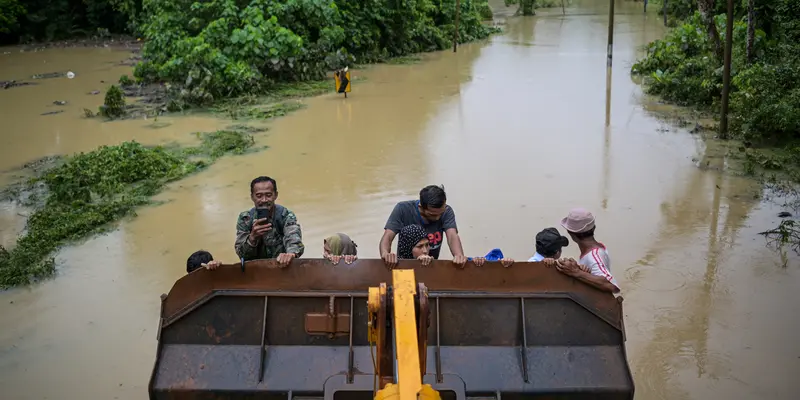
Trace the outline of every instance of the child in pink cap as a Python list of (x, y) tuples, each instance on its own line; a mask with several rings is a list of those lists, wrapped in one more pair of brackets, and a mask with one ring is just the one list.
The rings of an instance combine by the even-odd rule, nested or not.
[(610, 270), (611, 266), (610, 258), (606, 246), (594, 239), (595, 225), (595, 218), (590, 211), (581, 208), (571, 209), (567, 217), (561, 219), (561, 224), (568, 232), (573, 241), (578, 245), (582, 257), (576, 262), (573, 258), (557, 260), (548, 259), (544, 261), (550, 265), (555, 264), (559, 271), (584, 282), (601, 290), (613, 293), (618, 293), (620, 289)]

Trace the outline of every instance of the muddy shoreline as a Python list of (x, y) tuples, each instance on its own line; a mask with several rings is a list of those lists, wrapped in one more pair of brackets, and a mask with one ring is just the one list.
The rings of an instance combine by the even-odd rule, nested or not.
[(15, 52), (32, 52), (55, 48), (109, 48), (119, 50), (131, 49), (133, 51), (139, 51), (144, 43), (140, 40), (131, 36), (121, 35), (115, 35), (110, 37), (103, 37), (81, 38), (43, 42), (25, 43), (21, 44), (0, 46), (0, 55)]

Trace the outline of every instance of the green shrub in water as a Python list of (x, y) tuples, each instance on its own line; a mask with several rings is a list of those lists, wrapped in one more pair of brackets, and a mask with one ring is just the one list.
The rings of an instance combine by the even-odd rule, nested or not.
[(132, 79), (126, 74), (127, 75), (122, 75), (119, 79), (118, 83), (122, 86), (130, 86), (135, 84), (135, 81)]
[(125, 96), (123, 91), (116, 85), (112, 85), (108, 90), (105, 96), (104, 104), (100, 108), (100, 114), (111, 119), (122, 117), (125, 113)]

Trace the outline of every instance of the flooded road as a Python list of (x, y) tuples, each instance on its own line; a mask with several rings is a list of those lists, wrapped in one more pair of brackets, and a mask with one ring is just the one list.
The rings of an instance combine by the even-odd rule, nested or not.
[[(260, 153), (222, 159), (206, 171), (171, 185), (158, 199), (167, 203), (143, 209), (113, 232), (61, 250), (58, 277), (35, 286), (0, 293), (0, 386), (3, 399), (144, 399), (154, 359), (159, 299), (185, 271), (186, 256), (203, 247), (219, 259), (232, 261), (236, 215), (249, 207), (248, 185), (251, 178), (265, 173), (278, 179), (281, 203), (295, 211), (304, 230), (307, 257), (320, 257), (323, 237), (338, 231), (348, 233), (359, 245), (362, 258), (375, 258), (383, 225), (395, 201), (414, 198), (423, 185), (443, 183), (458, 219), (465, 251), (473, 257), (496, 247), (520, 261), (533, 255), (534, 233), (557, 222), (574, 205), (593, 209), (598, 219), (597, 235), (609, 248), (614, 261), (612, 269), (624, 290), (629, 362), (635, 375), (637, 399), (794, 399), (800, 387), (800, 301), (800, 262), (794, 254), (784, 269), (778, 254), (766, 248), (759, 232), (777, 225), (779, 209), (760, 199), (761, 188), (751, 181), (717, 172), (725, 161), (723, 148), (661, 122), (655, 115), (666, 107), (645, 96), (629, 75), (629, 67), (640, 54), (640, 46), (664, 34), (657, 14), (641, 15), (641, 3), (618, 2), (609, 124), (606, 128), (606, 54), (607, 10), (601, 1), (573, 1), (564, 18), (559, 10), (540, 12), (536, 18), (509, 18), (504, 34), (448, 52), (425, 55), (422, 64), (377, 66), (353, 72), (367, 79), (355, 85), (348, 100), (331, 94), (307, 100), (307, 108), (275, 121), (256, 141), (271, 147)], [(92, 150), (95, 146), (135, 139), (147, 144), (192, 140), (191, 132), (216, 130), (232, 122), (205, 117), (169, 117), (167, 126), (155, 129), (145, 120), (106, 123), (81, 118), (81, 107), (97, 107), (103, 99), (85, 94), (131, 70), (115, 64), (129, 54), (103, 49), (4, 54), (0, 60), (0, 79), (19, 79), (34, 73), (74, 70), (76, 79), (49, 79), (35, 86), (0, 91), (3, 124), (0, 172), (46, 155)], [(0, 208), (0, 240), (10, 245), (21, 224), (17, 209)], [(43, 116), (54, 100), (68, 100), (65, 113)], [(564, 252), (577, 257), (574, 244)]]

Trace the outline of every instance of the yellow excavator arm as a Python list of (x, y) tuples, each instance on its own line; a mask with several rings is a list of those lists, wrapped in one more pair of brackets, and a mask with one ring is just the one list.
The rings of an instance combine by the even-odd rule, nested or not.
[[(414, 270), (394, 270), (392, 274), (392, 294), (391, 299), (393, 315), (394, 348), (396, 352), (396, 383), (388, 383), (374, 395), (375, 400), (440, 400), (439, 392), (433, 389), (431, 385), (421, 383), (425, 369), (421, 367), (420, 353), (426, 349), (420, 349), (417, 327), (418, 319), (416, 314), (415, 299), (417, 294)], [(369, 288), (368, 308), (371, 314), (375, 316), (376, 321), (381, 308), (380, 298), (382, 294), (386, 295), (386, 286)], [(385, 348), (379, 344), (380, 335), (377, 324), (369, 323), (369, 336), (371, 343), (377, 343), (377, 348)]]

